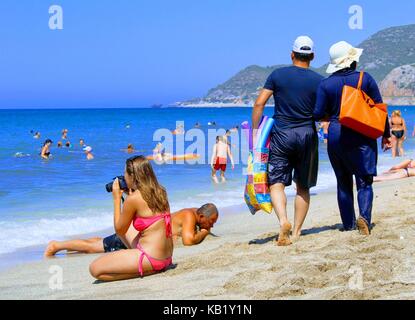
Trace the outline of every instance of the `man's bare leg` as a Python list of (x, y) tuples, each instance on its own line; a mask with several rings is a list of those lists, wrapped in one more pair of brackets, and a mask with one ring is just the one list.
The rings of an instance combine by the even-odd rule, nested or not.
[(280, 223), (280, 231), (277, 244), (280, 246), (287, 246), (291, 244), (290, 235), (291, 229), (292, 227), (288, 220), (286, 207), (287, 203), (287, 198), (285, 192), (285, 185), (279, 183), (270, 187), (271, 197), (273, 208), (276, 213)]
[(306, 189), (297, 184), (297, 192), (295, 200), (295, 216), (293, 236), (293, 240), (296, 241), (300, 238), (301, 234), (302, 227), (306, 218), (309, 209), (310, 203), (310, 194), (309, 189)]
[(222, 183), (226, 182), (225, 173), (224, 171), (221, 171), (221, 175), (220, 175), (221, 177), (221, 181)]
[(219, 183), (218, 179), (216, 175), (216, 170), (212, 168), (212, 180), (215, 181), (213, 182), (217, 184)]
[(67, 251), (85, 253), (104, 253), (103, 240), (104, 239), (96, 237), (98, 238), (94, 238), (83, 240), (73, 240), (58, 242), (60, 241), (51, 241), (48, 245), (44, 253), (44, 257), (51, 257), (60, 251), (66, 250)]

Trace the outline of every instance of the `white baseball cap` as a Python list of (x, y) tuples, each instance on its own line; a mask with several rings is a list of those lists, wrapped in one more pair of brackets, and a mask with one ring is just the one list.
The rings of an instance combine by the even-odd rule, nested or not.
[(329, 75), (343, 69), (348, 68), (352, 65), (353, 62), (359, 62), (361, 56), (364, 50), (360, 48), (355, 48), (350, 44), (344, 41), (340, 41), (332, 46), (330, 49), (330, 57), (331, 61), (326, 71)]
[(310, 37), (306, 36), (299, 36), (295, 41), (293, 47), (293, 51), (297, 53), (309, 54), (314, 53), (314, 43), (312, 39)]
[(85, 146), (83, 149), (83, 151), (87, 152), (91, 152), (92, 151), (92, 147), (88, 146)]

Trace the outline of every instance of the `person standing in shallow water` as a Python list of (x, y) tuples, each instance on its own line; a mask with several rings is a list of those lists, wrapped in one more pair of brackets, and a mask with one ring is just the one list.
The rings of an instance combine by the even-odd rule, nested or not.
[(211, 175), (214, 183), (219, 183), (218, 179), (216, 175), (218, 170), (220, 172), (221, 182), (226, 182), (225, 173), (227, 168), (228, 156), (231, 162), (232, 170), (234, 170), (234, 162), (232, 154), (230, 147), (227, 142), (223, 136), (217, 136), (216, 143), (213, 147), (211, 162), (211, 166), (212, 170)]
[[(315, 104), (317, 89), (323, 77), (309, 69), (311, 62), (314, 58), (313, 42), (309, 37), (303, 36), (296, 39), (291, 54), (292, 66), (275, 70), (269, 77), (254, 106), (252, 117), (253, 129), (258, 129), (265, 106), (273, 94), (275, 102), (275, 111), (274, 115), (275, 123), (271, 133), (271, 139), (268, 174), (272, 204), (280, 223), (280, 231), (277, 242), (278, 246), (287, 246), (300, 237), (303, 224), (309, 209), (310, 201), (310, 189), (316, 185), (318, 169), (318, 136), (312, 115)], [(294, 179), (297, 189), (295, 201), (295, 219), (293, 236), (290, 240), (292, 226), (287, 217), (287, 198), (285, 192), (285, 188), (291, 185)]]
[(43, 159), (49, 159), (51, 155), (50, 148), (53, 142), (51, 141), (53, 140), (47, 139), (44, 143), (42, 147), (41, 152), (40, 154)]
[(390, 123), (392, 138), (392, 154), (393, 158), (398, 157), (402, 157), (405, 155), (403, 146), (405, 139), (406, 141), (407, 129), (405, 120), (402, 116), (401, 111), (396, 110), (391, 113)]
[[(356, 71), (357, 65), (363, 52), (362, 49), (355, 48), (346, 42), (342, 41), (332, 46), (330, 50), (331, 63), (326, 72), (333, 75), (323, 81), (318, 89), (316, 106), (314, 112), (314, 117), (316, 121), (323, 119), (328, 115), (330, 123), (328, 134), (328, 154), (337, 179), (338, 199), (339, 209), (344, 228), (347, 232), (358, 228), (360, 233), (369, 236), (371, 227), (373, 198), (373, 190), (372, 186), (374, 178), (377, 174), (377, 162), (378, 152), (377, 141), (341, 125), (339, 121), (342, 93), (345, 84), (357, 88), (361, 73)], [(368, 73), (364, 73), (362, 84), (362, 90), (373, 99), (375, 103), (382, 103), (382, 98), (375, 80)], [(382, 144), (384, 150), (391, 148), (389, 122), (386, 120)], [(356, 220), (354, 205), (353, 184), (353, 175), (356, 180), (360, 217)]]

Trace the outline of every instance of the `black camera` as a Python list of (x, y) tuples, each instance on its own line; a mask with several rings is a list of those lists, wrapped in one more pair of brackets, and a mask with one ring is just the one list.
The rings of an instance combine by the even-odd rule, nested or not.
[(126, 182), (124, 176), (118, 176), (114, 178), (112, 182), (108, 183), (105, 187), (106, 187), (106, 191), (110, 193), (111, 192), (113, 191), (113, 182), (114, 180), (118, 178), (119, 185), (120, 189), (125, 191), (128, 190), (128, 187)]

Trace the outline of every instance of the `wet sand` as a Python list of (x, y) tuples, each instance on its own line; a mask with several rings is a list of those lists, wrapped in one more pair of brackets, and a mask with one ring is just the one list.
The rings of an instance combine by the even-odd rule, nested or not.
[[(215, 237), (211, 236), (200, 245), (192, 247), (179, 246), (175, 249), (174, 268), (164, 273), (144, 278), (110, 283), (97, 283), (88, 272), (89, 263), (98, 255), (73, 255), (55, 259), (46, 259), (40, 262), (21, 265), (0, 273), (0, 299), (231, 299), (415, 299), (415, 210), (414, 178), (401, 181), (375, 185), (374, 222), (375, 226), (370, 237), (360, 236), (356, 231), (342, 233), (335, 193), (326, 193), (313, 196), (311, 208), (301, 239), (289, 247), (279, 248), (275, 243), (279, 225), (275, 216), (262, 213), (252, 217), (244, 206), (232, 207), (235, 214), (222, 216), (214, 230)], [(62, 288), (54, 288), (56, 270), (62, 271)], [(293, 205), (290, 200), (289, 207), (291, 222)]]

